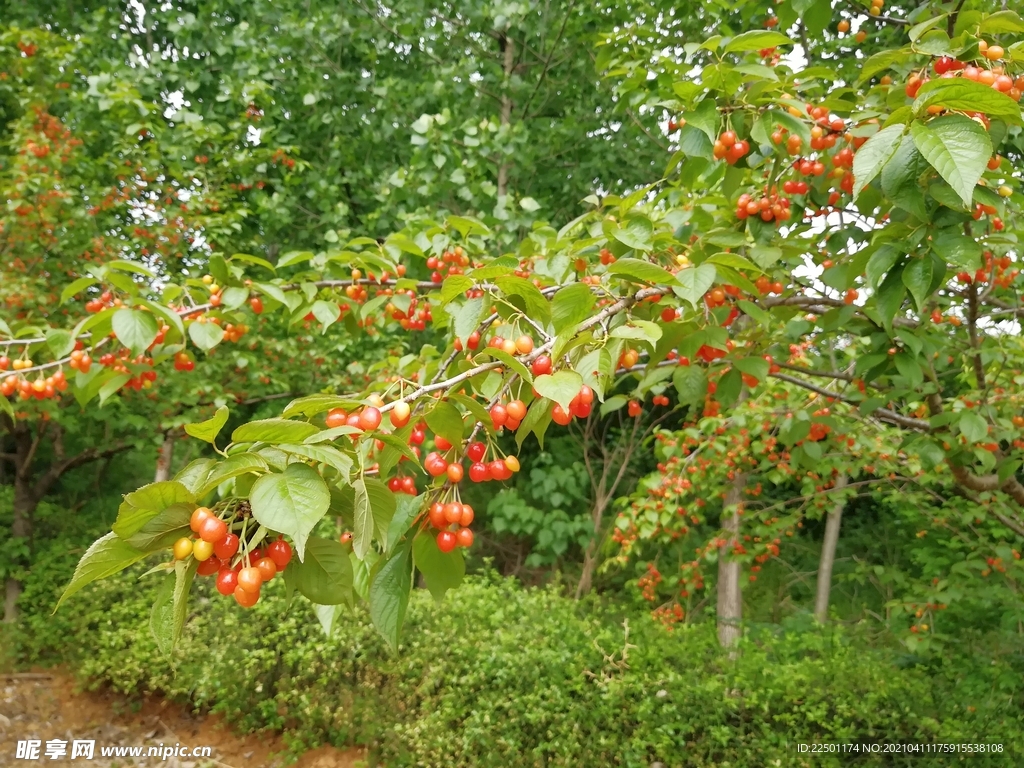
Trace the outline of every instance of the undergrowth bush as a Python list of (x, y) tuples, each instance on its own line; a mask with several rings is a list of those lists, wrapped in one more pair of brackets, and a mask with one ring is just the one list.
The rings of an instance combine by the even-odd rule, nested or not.
[[(306, 602), (297, 600), (287, 607), (280, 579), (269, 584), (256, 608), (245, 612), (204, 585), (179, 648), (170, 659), (161, 656), (147, 628), (155, 581), (136, 581), (144, 567), (91, 587), (50, 616), (63, 581), (53, 577), (64, 562), (41, 557), (21, 603), (25, 614), (16, 649), (23, 662), (65, 661), (91, 686), (107, 686), (132, 695), (148, 690), (224, 714), (237, 728), (284, 730), (295, 752), (321, 744), (368, 745), (386, 766), (716, 766), (847, 765), (850, 758), (799, 756), (796, 744), (820, 741), (1003, 742), (1005, 753), (993, 758), (969, 758), (971, 766), (1012, 764), (1024, 745), (1020, 660), (972, 657), (920, 660), (869, 647), (852, 632), (779, 629), (749, 636), (738, 658), (732, 661), (716, 647), (713, 624), (700, 624), (668, 631), (643, 615), (625, 619), (592, 602), (574, 603), (551, 589), (528, 590), (494, 575), (472, 578), (438, 606), (425, 591), (416, 590), (408, 611), (401, 656), (390, 654), (361, 611), (344, 617), (327, 639)], [(856, 764), (903, 765), (897, 759), (870, 758)]]

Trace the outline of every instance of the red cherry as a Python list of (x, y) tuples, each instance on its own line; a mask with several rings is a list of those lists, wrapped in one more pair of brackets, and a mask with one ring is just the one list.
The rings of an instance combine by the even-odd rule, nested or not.
[(467, 458), (472, 462), (480, 462), (483, 458), (486, 452), (486, 445), (480, 441), (471, 443), (467, 446), (466, 453)]
[(439, 502), (434, 502), (429, 509), (428, 514), (428, 518), (432, 526), (437, 529), (443, 529), (447, 524), (443, 505)]
[(507, 418), (506, 422), (511, 421), (521, 422), (525, 417), (528, 409), (522, 400), (517, 399), (510, 401), (506, 407)]
[(326, 420), (326, 426), (330, 429), (345, 425), (348, 415), (342, 408), (334, 408), (329, 411)]
[(508, 413), (505, 407), (499, 403), (491, 407), (490, 414), (493, 426), (495, 430), (499, 429), (504, 426), (508, 418)]
[(540, 355), (532, 364), (532, 374), (535, 376), (545, 375), (550, 373), (552, 369), (552, 361), (550, 357), (546, 355)]
[(272, 559), (279, 570), (283, 570), (288, 564), (292, 557), (292, 549), (288, 542), (284, 541), (282, 538), (270, 544), (267, 549), (267, 556)]
[(472, 544), (474, 539), (473, 531), (468, 528), (461, 528), (456, 534), (456, 538), (458, 546), (469, 548)]
[(459, 463), (452, 463), (447, 466), (446, 471), (449, 483), (458, 484), (463, 479), (464, 473), (463, 466)]
[(470, 465), (469, 474), (471, 481), (477, 483), (486, 481), (490, 479), (490, 475), (487, 465), (478, 461)]
[(223, 564), (220, 559), (214, 556), (211, 556), (205, 560), (201, 561), (197, 568), (197, 574), (200, 576), (210, 576), (219, 571)]
[(441, 552), (448, 553), (455, 549), (457, 545), (457, 539), (456, 534), (450, 531), (442, 531), (438, 534), (437, 541), (437, 545)]
[(248, 608), (254, 606), (259, 600), (260, 594), (259, 587), (252, 591), (245, 589), (240, 585), (235, 588), (233, 594), (236, 602), (243, 607)]
[(438, 450), (442, 452), (449, 450), (453, 445), (440, 435), (436, 435), (434, 439), (435, 445)]
[(359, 414), (359, 425), (363, 430), (368, 431), (376, 429), (381, 424), (382, 416), (380, 410), (373, 406), (368, 406)]
[(198, 531), (200, 538), (215, 545), (226, 538), (228, 531), (226, 523), (218, 518), (212, 515), (203, 520)]
[(222, 567), (218, 572), (216, 580), (216, 587), (219, 593), (226, 596), (233, 594), (238, 585), (237, 572), (229, 568)]
[(258, 596), (263, 580), (262, 573), (259, 568), (252, 566), (240, 568), (238, 575), (238, 584), (239, 588), (248, 592), (255, 592)]
[(212, 516), (211, 510), (205, 507), (198, 507), (193, 512), (190, 519), (190, 527), (194, 532), (198, 533), (201, 525), (204, 520)]
[(277, 566), (273, 559), (269, 557), (263, 557), (254, 564), (259, 571), (265, 583), (269, 581), (277, 574)]
[(551, 415), (554, 422), (562, 426), (568, 425), (572, 419), (572, 415), (564, 409), (557, 403), (553, 406)]
[(239, 539), (237, 535), (229, 533), (223, 539), (214, 545), (214, 553), (219, 559), (227, 561), (234, 557), (238, 550), (239, 546)]

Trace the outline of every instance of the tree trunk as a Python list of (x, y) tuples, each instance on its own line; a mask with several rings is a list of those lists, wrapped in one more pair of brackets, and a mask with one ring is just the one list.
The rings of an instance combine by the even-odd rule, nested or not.
[(722, 528), (727, 533), (727, 543), (719, 550), (719, 559), (717, 593), (717, 618), (719, 643), (724, 648), (733, 648), (740, 639), (742, 614), (741, 568), (740, 563), (732, 554), (732, 550), (739, 541), (741, 496), (747, 477), (742, 473), (736, 475), (725, 494), (723, 510)]
[[(13, 509), (13, 522), (11, 533), (14, 540), (21, 539), (30, 540), (32, 531), (32, 517), (37, 503), (27, 483), (15, 473), (15, 491)], [(22, 592), (22, 583), (12, 575), (6, 577), (4, 611), (4, 623), (14, 623), (18, 617), (17, 602)]]
[[(513, 40), (503, 33), (499, 39), (503, 60), (503, 71), (505, 76), (504, 91), (501, 98), (500, 117), (501, 126), (511, 124), (512, 101), (508, 91), (515, 62), (515, 48)], [(499, 198), (507, 195), (508, 177), (508, 166), (504, 159), (499, 164), (497, 175), (497, 194)]]
[[(825, 532), (820, 557), (817, 581), (814, 613), (816, 620), (824, 624), (827, 620), (830, 596), (831, 580), (840, 528), (842, 515), (845, 505), (845, 499), (839, 498), (827, 517)], [(840, 490), (846, 487), (848, 480), (846, 474), (841, 474), (836, 478), (835, 489)]]
[(170, 479), (173, 456), (174, 444), (174, 439), (169, 432), (165, 436), (158, 455), (155, 473), (154, 482), (166, 481)]

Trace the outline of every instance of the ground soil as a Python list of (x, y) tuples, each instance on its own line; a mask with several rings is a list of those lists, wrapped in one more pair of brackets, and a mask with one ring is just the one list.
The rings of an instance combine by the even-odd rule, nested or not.
[[(289, 764), (302, 768), (363, 768), (367, 765), (365, 752), (324, 747), (306, 753), (290, 764), (285, 744), (278, 733), (236, 734), (217, 715), (195, 715), (189, 709), (157, 697), (145, 697), (140, 703), (111, 692), (86, 692), (81, 690), (71, 675), (60, 669), (22, 673), (0, 674), (0, 766), (30, 765), (63, 766), (72, 765), (95, 768), (120, 768), (128, 766), (161, 766), (167, 768), (283, 768)], [(213, 758), (105, 758), (100, 756), (100, 746), (154, 746), (161, 745), (211, 746)], [(15, 759), (17, 741), (31, 738), (67, 740), (67, 757), (52, 760), (28, 761)], [(71, 742), (74, 738), (96, 740), (94, 760), (69, 759)]]

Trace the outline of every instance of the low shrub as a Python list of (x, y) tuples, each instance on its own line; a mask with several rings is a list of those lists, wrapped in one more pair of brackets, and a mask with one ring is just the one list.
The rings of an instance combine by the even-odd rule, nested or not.
[[(717, 649), (712, 625), (677, 626), (671, 633), (645, 616), (624, 619), (593, 602), (578, 604), (549, 589), (526, 589), (491, 574), (473, 578), (439, 605), (418, 589), (411, 601), (399, 655), (390, 654), (362, 612), (346, 615), (326, 638), (308, 605), (297, 599), (288, 606), (279, 580), (269, 584), (256, 608), (245, 612), (203, 583), (182, 643), (170, 659), (161, 656), (147, 628), (154, 581), (135, 581), (144, 568), (91, 587), (50, 616), (59, 587), (43, 568), (38, 582), (28, 584), (22, 606), (26, 613), (18, 647), (22, 659), (69, 662), (90, 686), (106, 685), (130, 695), (149, 690), (221, 713), (240, 730), (272, 729), (285, 731), (295, 751), (325, 743), (369, 745), (386, 766), (692, 766), (847, 765), (850, 758), (799, 755), (797, 744), (815, 742), (887, 741), (1003, 743), (1005, 753), (993, 759), (971, 759), (971, 766), (1008, 764), (1007, 755), (1024, 753), (1020, 669), (1008, 661), (952, 658), (925, 665), (870, 647), (855, 635), (834, 631), (773, 631), (750, 637), (734, 661)], [(857, 764), (902, 765), (901, 760), (876, 756)]]

